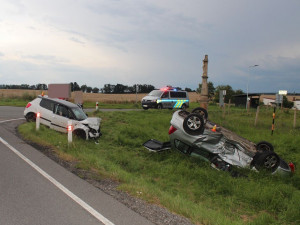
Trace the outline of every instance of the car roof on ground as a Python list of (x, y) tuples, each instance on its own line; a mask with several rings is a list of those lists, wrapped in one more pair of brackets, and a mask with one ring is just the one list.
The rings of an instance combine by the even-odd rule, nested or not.
[(47, 96), (37, 96), (42, 99), (47, 99), (57, 103), (59, 103), (66, 106), (71, 108), (78, 107), (77, 105), (71, 102), (64, 100), (56, 98), (51, 98)]

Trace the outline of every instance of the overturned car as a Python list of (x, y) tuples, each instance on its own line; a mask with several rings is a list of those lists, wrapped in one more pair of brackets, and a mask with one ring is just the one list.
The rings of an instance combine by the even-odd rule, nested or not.
[(233, 167), (248, 168), (257, 171), (265, 170), (273, 174), (290, 174), (295, 171), (293, 163), (288, 164), (275, 153), (273, 147), (270, 143), (263, 141), (257, 144), (255, 144), (243, 138), (224, 128), (219, 127), (207, 120), (208, 116), (207, 111), (200, 107), (193, 110), (192, 113), (182, 110), (177, 111), (173, 114), (169, 131), (170, 142), (163, 143), (152, 139), (143, 144), (148, 150), (157, 152), (172, 148), (172, 149), (176, 149), (185, 154), (193, 157), (197, 157), (206, 161), (210, 162), (212, 167), (219, 170), (228, 171), (232, 171)]
[(55, 98), (50, 98), (46, 96), (39, 96), (32, 101), (28, 103), (24, 111), (24, 116), (28, 122), (36, 120), (37, 113), (41, 114), (40, 115), (40, 122), (45, 125), (55, 130), (62, 132), (67, 133), (68, 121), (72, 121), (73, 133), (79, 137), (86, 140), (91, 139), (97, 140), (101, 136), (100, 129), (100, 118), (93, 118), (87, 117), (82, 108), (75, 104), (67, 101)]

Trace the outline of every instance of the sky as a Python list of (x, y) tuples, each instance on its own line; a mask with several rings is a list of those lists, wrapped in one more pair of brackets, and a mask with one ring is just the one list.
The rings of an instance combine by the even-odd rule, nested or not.
[(240, 89), (244, 91), (265, 93), (286, 90), (290, 93), (300, 93), (300, 0), (294, 0), (178, 0), (35, 0), (0, 0), (0, 84), (14, 84), (63, 83), (76, 82), (80, 85), (102, 88), (106, 84), (121, 84), (131, 86), (135, 84), (150, 84), (158, 88), (168, 85), (196, 89), (202, 81), (204, 56), (208, 54), (208, 81), (213, 82), (214, 86), (229, 85), (235, 90)]

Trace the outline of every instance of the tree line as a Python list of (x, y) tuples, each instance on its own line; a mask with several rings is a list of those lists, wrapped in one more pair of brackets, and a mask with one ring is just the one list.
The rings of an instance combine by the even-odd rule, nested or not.
[[(76, 82), (71, 82), (70, 84), (72, 93), (74, 91), (82, 91), (86, 93), (104, 93), (108, 94), (123, 93), (148, 93), (155, 89), (156, 88), (152, 85), (146, 84), (136, 84), (132, 86), (125, 85), (121, 84), (105, 84), (102, 88), (87, 86), (86, 84), (82, 85), (80, 85)], [(45, 84), (27, 85), (29, 84), (13, 85), (6, 85), (2, 84), (1, 86), (0, 84), (0, 89), (16, 89), (37, 90), (48, 90), (48, 86)]]

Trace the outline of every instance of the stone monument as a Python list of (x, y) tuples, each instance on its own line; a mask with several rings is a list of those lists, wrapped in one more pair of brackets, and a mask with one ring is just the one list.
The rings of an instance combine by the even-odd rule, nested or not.
[(207, 77), (208, 65), (208, 55), (205, 55), (205, 57), (203, 61), (203, 72), (202, 81), (202, 85), (200, 97), (199, 103), (200, 101), (200, 107), (205, 108), (207, 111), (208, 105), (208, 86), (207, 82), (208, 76)]

